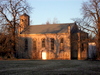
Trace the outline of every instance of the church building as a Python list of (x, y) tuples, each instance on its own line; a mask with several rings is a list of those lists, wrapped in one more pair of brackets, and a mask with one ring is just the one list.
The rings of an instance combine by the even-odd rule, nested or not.
[(79, 30), (79, 29), (76, 23), (70, 23), (54, 24), (50, 24), (34, 25), (30, 25), (30, 17), (26, 14), (24, 14), (20, 16), (20, 20), (19, 35), (20, 39), (21, 39), (19, 43), (18, 52), (18, 57), (21, 58), (39, 59), (46, 59), (44, 60), (57, 59), (67, 60), (76, 59), (80, 60), (83, 59), (87, 59), (88, 53), (87, 54), (88, 50), (88, 45), (87, 41), (84, 40), (88, 39), (88, 34), (86, 32)]

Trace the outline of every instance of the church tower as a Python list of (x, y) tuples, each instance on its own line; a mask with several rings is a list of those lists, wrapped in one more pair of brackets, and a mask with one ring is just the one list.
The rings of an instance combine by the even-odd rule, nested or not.
[(20, 34), (23, 30), (27, 28), (28, 25), (29, 27), (30, 23), (30, 18), (25, 12), (24, 14), (20, 16), (20, 23), (19, 32)]

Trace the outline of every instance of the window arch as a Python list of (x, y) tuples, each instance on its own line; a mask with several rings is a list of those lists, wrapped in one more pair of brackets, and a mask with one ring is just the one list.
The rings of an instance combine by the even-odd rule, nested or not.
[(55, 42), (54, 38), (51, 38), (51, 50), (54, 50), (54, 40)]
[(45, 47), (45, 39), (46, 38), (42, 39), (42, 48)]
[(24, 51), (27, 51), (28, 49), (28, 40), (29, 39), (25, 38), (25, 45), (24, 49), (25, 47)]
[(60, 40), (60, 50), (64, 50), (64, 39), (62, 37)]
[(37, 50), (37, 43), (36, 45), (37, 40), (35, 39), (33, 39), (33, 50)]

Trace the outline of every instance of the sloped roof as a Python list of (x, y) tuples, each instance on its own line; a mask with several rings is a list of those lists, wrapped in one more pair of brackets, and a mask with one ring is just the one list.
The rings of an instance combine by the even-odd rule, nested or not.
[(71, 26), (71, 30), (72, 30), (74, 25), (76, 24), (74, 23), (67, 23), (63, 24), (54, 24), (40, 25), (32, 25), (27, 27), (22, 33), (22, 34), (26, 33), (27, 34), (41, 34), (54, 33), (67, 33), (67, 30), (68, 26)]

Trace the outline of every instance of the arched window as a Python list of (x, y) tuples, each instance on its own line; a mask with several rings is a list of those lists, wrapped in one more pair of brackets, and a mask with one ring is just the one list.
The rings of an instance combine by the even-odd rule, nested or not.
[(25, 47), (24, 51), (27, 51), (28, 49), (28, 39), (25, 38), (25, 45), (24, 49)]
[(36, 40), (37, 39), (33, 39), (33, 50), (36, 50), (37, 49)]
[(60, 40), (60, 50), (64, 50), (64, 39), (62, 37)]
[(55, 42), (54, 38), (51, 38), (51, 50), (54, 50), (54, 40)]
[(45, 39), (42, 39), (42, 48), (45, 47)]

